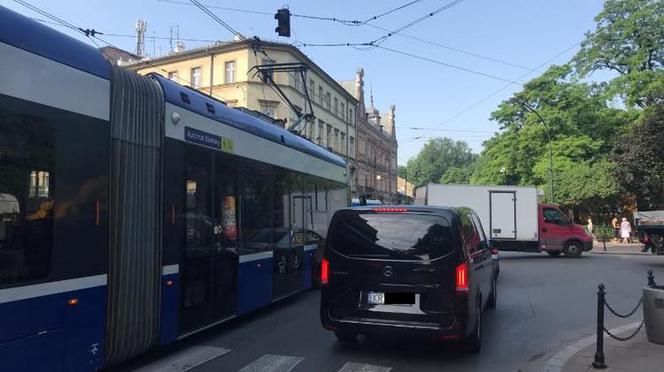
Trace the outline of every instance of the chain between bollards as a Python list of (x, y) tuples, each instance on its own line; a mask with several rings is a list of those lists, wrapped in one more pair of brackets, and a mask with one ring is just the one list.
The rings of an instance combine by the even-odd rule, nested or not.
[[(604, 369), (608, 367), (605, 362), (604, 347), (603, 341), (604, 339), (604, 331), (611, 337), (619, 341), (627, 341), (634, 337), (644, 326), (645, 320), (642, 321), (634, 333), (626, 337), (621, 337), (614, 335), (604, 327), (604, 307), (606, 306), (611, 312), (617, 316), (626, 318), (634, 314), (643, 301), (643, 297), (639, 302), (634, 309), (629, 313), (624, 315), (616, 313), (606, 302), (606, 298), (605, 285), (601, 282), (598, 286), (597, 297), (597, 328), (596, 351), (594, 360), (592, 366), (596, 369)], [(652, 270), (647, 270), (647, 286), (652, 288), (656, 286)]]

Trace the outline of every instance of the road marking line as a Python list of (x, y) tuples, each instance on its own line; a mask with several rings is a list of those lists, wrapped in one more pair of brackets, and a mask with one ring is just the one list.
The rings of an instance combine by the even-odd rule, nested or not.
[(385, 367), (368, 364), (355, 363), (351, 362), (347, 362), (338, 372), (387, 372), (391, 371), (392, 367)]
[[(595, 343), (597, 336), (593, 335), (578, 341), (559, 352), (549, 359), (543, 370), (545, 372), (561, 372), (565, 365), (572, 357), (583, 349)], [(639, 326), (641, 322), (636, 322), (609, 330), (613, 334), (617, 334), (635, 329)], [(608, 338), (608, 335), (604, 334), (604, 338)]]
[(192, 346), (179, 351), (165, 358), (149, 364), (136, 370), (136, 372), (184, 372), (210, 361), (231, 351), (231, 350), (219, 347), (205, 346)]
[(238, 372), (291, 372), (304, 358), (300, 357), (266, 354), (239, 370)]

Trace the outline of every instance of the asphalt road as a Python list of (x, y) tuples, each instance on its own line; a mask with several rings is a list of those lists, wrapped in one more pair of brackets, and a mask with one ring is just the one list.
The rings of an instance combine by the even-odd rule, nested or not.
[[(664, 284), (664, 256), (584, 255), (581, 259), (552, 258), (544, 254), (520, 254), (502, 253), (498, 305), (495, 310), (487, 310), (484, 319), (482, 352), (478, 355), (465, 355), (446, 343), (418, 339), (360, 338), (356, 345), (345, 345), (337, 342), (334, 334), (321, 328), (319, 317), (319, 294), (317, 290), (308, 291), (269, 307), (257, 313), (215, 328), (165, 350), (161, 350), (127, 364), (122, 369), (144, 368), (148, 370), (160, 369), (168, 358), (186, 358), (187, 354), (212, 350), (211, 360), (196, 367), (193, 371), (335, 371), (439, 371), (443, 370), (466, 371), (540, 371), (550, 357), (578, 339), (594, 334), (596, 314), (596, 292), (599, 281), (606, 283), (607, 301), (618, 311), (627, 312), (635, 305), (646, 282), (646, 272), (650, 267)], [(640, 310), (630, 319), (607, 318), (607, 328), (639, 321), (642, 316)], [(193, 355), (191, 365), (199, 363)]]

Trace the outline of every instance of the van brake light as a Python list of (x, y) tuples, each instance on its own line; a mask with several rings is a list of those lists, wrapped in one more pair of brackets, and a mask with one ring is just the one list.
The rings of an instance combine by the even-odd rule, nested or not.
[(464, 293), (469, 292), (469, 285), (468, 264), (465, 262), (456, 267), (455, 274), (456, 291)]
[(321, 275), (320, 279), (321, 285), (327, 285), (329, 282), (329, 262), (328, 260), (324, 258), (321, 263)]
[(375, 208), (374, 207), (373, 212), (378, 213), (403, 213), (408, 211), (408, 209), (406, 208)]

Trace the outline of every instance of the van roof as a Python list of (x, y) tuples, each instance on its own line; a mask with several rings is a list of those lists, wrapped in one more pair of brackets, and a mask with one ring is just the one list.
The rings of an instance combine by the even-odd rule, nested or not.
[(386, 209), (395, 208), (406, 208), (408, 212), (426, 212), (437, 215), (445, 216), (449, 216), (449, 214), (458, 215), (459, 213), (459, 208), (454, 207), (438, 206), (405, 205), (370, 205), (366, 206), (362, 206), (346, 208), (341, 210), (358, 210), (362, 211), (364, 210), (369, 211)]

